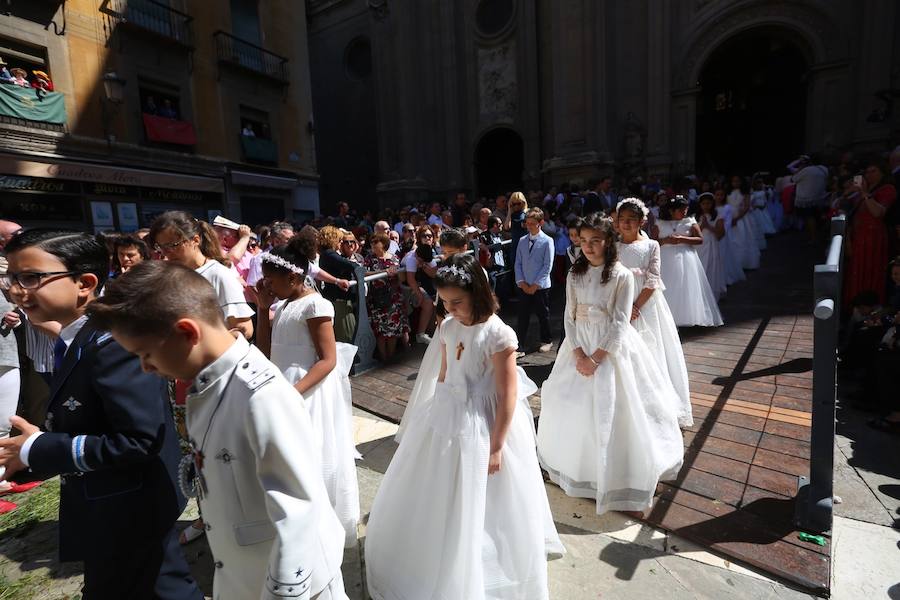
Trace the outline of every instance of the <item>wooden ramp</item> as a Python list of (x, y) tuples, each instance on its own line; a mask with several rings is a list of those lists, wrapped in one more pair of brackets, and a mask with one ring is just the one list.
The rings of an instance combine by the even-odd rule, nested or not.
[[(792, 523), (799, 476), (808, 474), (812, 372), (812, 264), (820, 258), (818, 249), (805, 246), (798, 235), (783, 235), (770, 240), (760, 270), (748, 274), (748, 280), (732, 287), (722, 305), (726, 326), (715, 329), (694, 329), (681, 331), (690, 380), (695, 425), (685, 431), (685, 462), (677, 480), (659, 485), (657, 500), (646, 516), (646, 521), (818, 595), (829, 595), (831, 540), (823, 547), (799, 540)], [(354, 405), (396, 422), (401, 418), (425, 347), (420, 346), (397, 363), (352, 378)], [(539, 385), (548, 376), (555, 354), (530, 354), (519, 363)], [(540, 397), (534, 396), (531, 403), (537, 417), (540, 411)], [(557, 302), (555, 313), (563, 309)]]

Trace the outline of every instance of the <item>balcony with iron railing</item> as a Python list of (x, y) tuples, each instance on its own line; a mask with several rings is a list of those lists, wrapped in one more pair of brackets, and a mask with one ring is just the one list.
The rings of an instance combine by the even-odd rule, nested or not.
[(113, 17), (121, 25), (130, 29), (170, 41), (174, 41), (179, 45), (186, 48), (193, 48), (193, 36), (192, 25), (193, 17), (155, 0), (105, 0), (101, 6), (101, 11)]
[(213, 34), (216, 43), (217, 57), (219, 62), (265, 77), (282, 85), (289, 84), (287, 64), (288, 59), (242, 39), (220, 30)]

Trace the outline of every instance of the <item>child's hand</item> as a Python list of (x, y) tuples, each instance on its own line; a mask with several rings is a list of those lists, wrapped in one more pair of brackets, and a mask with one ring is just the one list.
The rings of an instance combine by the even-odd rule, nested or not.
[(635, 305), (633, 305), (630, 320), (633, 321), (640, 317), (641, 313), (639, 308)]
[(20, 457), (20, 451), (26, 440), (33, 434), (39, 431), (39, 428), (29, 423), (21, 417), (13, 416), (9, 419), (10, 424), (22, 433), (17, 436), (0, 440), (0, 467), (5, 467), (5, 471), (0, 480), (7, 480), (16, 473), (26, 468)]
[(501, 455), (502, 451), (498, 450), (498, 451), (491, 453), (489, 457), (488, 472), (489, 476), (500, 471), (501, 467), (502, 459)]
[(588, 356), (584, 356), (577, 359), (576, 365), (576, 369), (582, 376), (589, 377), (593, 376), (593, 375), (596, 370), (598, 365), (593, 362)]
[(266, 310), (271, 307), (275, 300), (275, 296), (271, 291), (266, 283), (265, 278), (256, 283), (256, 294), (259, 307)]

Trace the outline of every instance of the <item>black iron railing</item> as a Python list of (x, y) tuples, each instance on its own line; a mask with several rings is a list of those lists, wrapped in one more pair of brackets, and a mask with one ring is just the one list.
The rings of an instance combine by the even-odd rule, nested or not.
[(116, 18), (121, 24), (139, 29), (176, 42), (183, 46), (193, 47), (192, 17), (155, 0), (108, 0), (104, 5), (106, 12)]
[(284, 84), (288, 84), (287, 58), (276, 54), (265, 49), (220, 30), (213, 34), (216, 43), (217, 57), (219, 61), (234, 66), (262, 75)]
[(796, 507), (796, 526), (807, 531), (826, 532), (832, 528), (833, 494), (833, 468), (835, 425), (835, 411), (837, 388), (836, 375), (838, 339), (841, 305), (843, 272), (842, 268), (845, 232), (847, 224), (845, 215), (831, 219), (831, 240), (825, 263), (814, 267), (814, 326), (812, 419), (810, 439), (810, 470), (809, 479), (801, 476)]

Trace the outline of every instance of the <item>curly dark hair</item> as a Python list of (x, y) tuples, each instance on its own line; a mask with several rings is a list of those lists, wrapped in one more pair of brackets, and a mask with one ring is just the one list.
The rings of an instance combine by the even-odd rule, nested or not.
[[(600, 281), (605, 284), (609, 281), (611, 272), (618, 260), (618, 255), (616, 241), (616, 235), (612, 219), (598, 212), (584, 218), (579, 229), (579, 234), (586, 229), (595, 230), (602, 234), (605, 242), (604, 257), (604, 264)], [(590, 264), (583, 251), (576, 260), (570, 270), (573, 275), (579, 277), (588, 271)]]
[(689, 201), (682, 195), (676, 195), (668, 201), (666, 205), (662, 206), (660, 210), (660, 220), (671, 220), (674, 211), (679, 209), (688, 208), (690, 205)]

